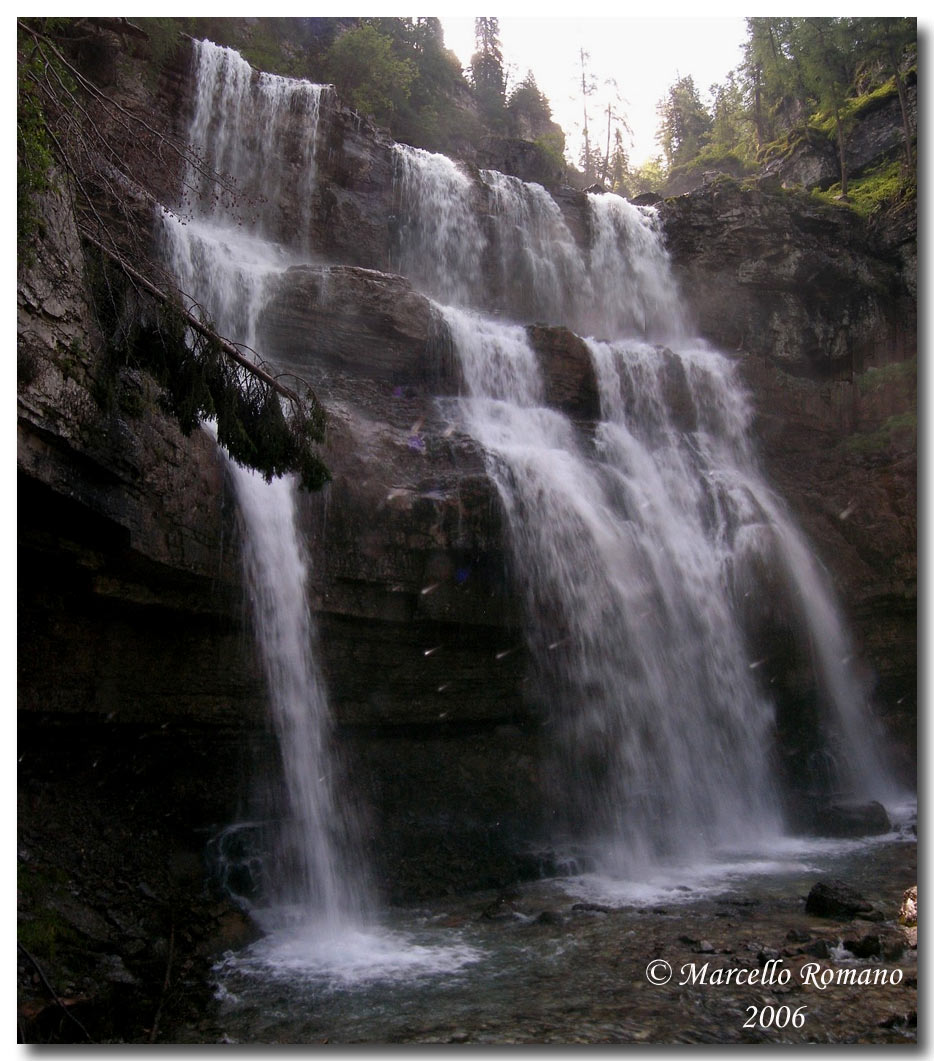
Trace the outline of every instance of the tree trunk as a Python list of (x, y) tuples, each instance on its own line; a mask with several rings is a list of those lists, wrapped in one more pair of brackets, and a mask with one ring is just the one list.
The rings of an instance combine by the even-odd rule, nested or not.
[(891, 58), (900, 106), (905, 144), (906, 163), (909, 171), (913, 168), (914, 160), (912, 145), (912, 134), (908, 114), (905, 87), (898, 68), (898, 59), (893, 50), (891, 54)]
[(840, 172), (841, 193), (841, 197), (844, 201), (848, 201), (848, 178), (847, 155), (847, 148), (845, 131), (839, 115), (839, 111), (835, 111), (835, 115)]

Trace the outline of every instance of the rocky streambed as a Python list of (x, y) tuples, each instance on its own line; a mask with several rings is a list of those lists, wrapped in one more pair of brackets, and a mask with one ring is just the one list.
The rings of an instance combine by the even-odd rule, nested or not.
[[(897, 921), (903, 894), (916, 878), (916, 847), (910, 836), (872, 841), (790, 841), (768, 855), (742, 854), (668, 871), (638, 886), (592, 874), (536, 882), (512, 891), (477, 893), (387, 915), (379, 926), (323, 951), (297, 926), (238, 952), (231, 950), (214, 966), (215, 1008), (196, 1022), (182, 1022), (172, 1030), (177, 1042), (278, 1043), (570, 1044), (587, 1043), (889, 1043), (916, 1041), (917, 933)], [(810, 912), (806, 897), (815, 884), (841, 878), (865, 899), (857, 915), (818, 916)]]

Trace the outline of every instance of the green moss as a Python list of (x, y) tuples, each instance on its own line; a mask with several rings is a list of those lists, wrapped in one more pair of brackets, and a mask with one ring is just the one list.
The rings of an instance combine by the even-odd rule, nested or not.
[(37, 958), (54, 964), (57, 950), (61, 945), (75, 943), (79, 940), (76, 931), (49, 904), (49, 900), (69, 882), (64, 870), (53, 867), (46, 867), (41, 870), (33, 866), (20, 864), (18, 868), (17, 885), (19, 913), (18, 926), (18, 941)]
[(881, 164), (848, 182), (848, 200), (844, 202), (840, 198), (842, 186), (838, 183), (823, 191), (815, 189), (810, 193), (818, 200), (848, 207), (863, 216), (869, 216), (881, 210), (902, 202), (910, 202), (916, 198), (916, 185), (913, 177), (906, 179), (901, 162), (896, 159)]
[(901, 380), (915, 377), (917, 370), (917, 359), (913, 358), (906, 361), (897, 362), (868, 370), (857, 377), (855, 381), (861, 394), (871, 393), (883, 387)]
[(844, 443), (845, 447), (852, 452), (867, 455), (880, 453), (891, 447), (897, 435), (917, 432), (917, 415), (914, 411), (890, 416), (876, 431), (851, 435)]
[[(874, 90), (864, 94), (844, 100), (840, 108), (840, 120), (845, 123), (862, 120), (876, 109), (887, 104), (892, 98), (898, 96), (894, 76)], [(830, 137), (835, 135), (836, 125), (836, 117), (829, 113), (816, 113), (808, 121), (809, 128)]]
[(39, 59), (34, 57), (18, 61), (17, 124), (17, 248), (21, 265), (30, 265), (34, 259), (34, 244), (43, 234), (41, 214), (38, 204), (40, 197), (51, 188), (52, 144), (48, 131), (44, 109), (34, 77), (38, 72), (35, 67)]
[(741, 179), (752, 175), (756, 169), (755, 164), (749, 164), (736, 150), (724, 151), (708, 145), (701, 150), (697, 156), (685, 163), (672, 167), (666, 180), (670, 183), (681, 177), (714, 171), (734, 179)]

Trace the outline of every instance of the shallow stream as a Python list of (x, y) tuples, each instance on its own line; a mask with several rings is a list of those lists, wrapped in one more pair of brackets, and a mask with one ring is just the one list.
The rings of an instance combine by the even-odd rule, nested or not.
[[(511, 893), (482, 893), (386, 913), (377, 925), (332, 935), (278, 911), (265, 914), (281, 926), (242, 953), (228, 953), (216, 966), (216, 1010), (196, 1026), (179, 1030), (177, 1042), (275, 1043), (576, 1044), (583, 1043), (904, 1042), (916, 1039), (916, 954), (896, 920), (903, 891), (917, 881), (916, 848), (912, 829), (871, 840), (787, 840), (771, 845), (769, 852), (726, 852), (706, 863), (669, 867), (640, 883), (590, 873), (528, 884)], [(805, 914), (805, 896), (817, 880), (844, 879), (882, 914), (882, 921), (835, 921)], [(859, 960), (843, 948), (844, 941), (878, 936), (885, 956)], [(760, 970), (757, 984), (716, 983), (716, 969)], [(664, 978), (664, 960), (673, 971), (667, 983), (650, 983), (647, 968), (659, 980)], [(855, 981), (861, 971), (868, 982), (839, 982), (843, 970)]]

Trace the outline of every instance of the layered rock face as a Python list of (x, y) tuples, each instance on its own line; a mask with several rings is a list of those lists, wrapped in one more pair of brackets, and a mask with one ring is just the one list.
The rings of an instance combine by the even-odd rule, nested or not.
[[(444, 405), (462, 386), (445, 331), (431, 302), (400, 276), (396, 165), (393, 145), (324, 96), (320, 117), (316, 183), (310, 201), (277, 200), (279, 229), (291, 234), (305, 212), (310, 241), (332, 265), (301, 265), (282, 274), (257, 324), (257, 346), (275, 348), (281, 368), (309, 379), (330, 412), (324, 455), (334, 479), (324, 493), (301, 502), (313, 560), (313, 597), (332, 706), (370, 817), (372, 844), (385, 886), (396, 898), (503, 883), (539, 868), (523, 857), (517, 839), (535, 834), (541, 815), (540, 719), (529, 701), (521, 609), (500, 506), (481, 454)], [(198, 432), (186, 439), (161, 411), (152, 381), (126, 370), (103, 390), (96, 386), (99, 347), (66, 203), (36, 266), (21, 282), (20, 491), (20, 704), (40, 750), (43, 728), (57, 718), (165, 727), (202, 750), (220, 733), (228, 750), (210, 763), (198, 825), (231, 821), (252, 798), (237, 765), (264, 743), (264, 691), (253, 657), (241, 586), (236, 519), (210, 439)], [(914, 312), (909, 235), (899, 248), (883, 246), (844, 213), (816, 207), (794, 195), (751, 192), (727, 181), (664, 204), (660, 215), (676, 272), (701, 334), (739, 359), (756, 408), (762, 459), (830, 570), (855, 627), (908, 777), (913, 762), (915, 569)], [(527, 329), (545, 376), (546, 401), (588, 432), (600, 411), (593, 368), (584, 342), (568, 329), (540, 323)], [(554, 198), (580, 249), (593, 236), (586, 196), (563, 190)], [(692, 429), (674, 357), (667, 389)], [(187, 123), (191, 85), (180, 79), (186, 96), (173, 102), (178, 125)], [(474, 182), (480, 208), (490, 187)]]

